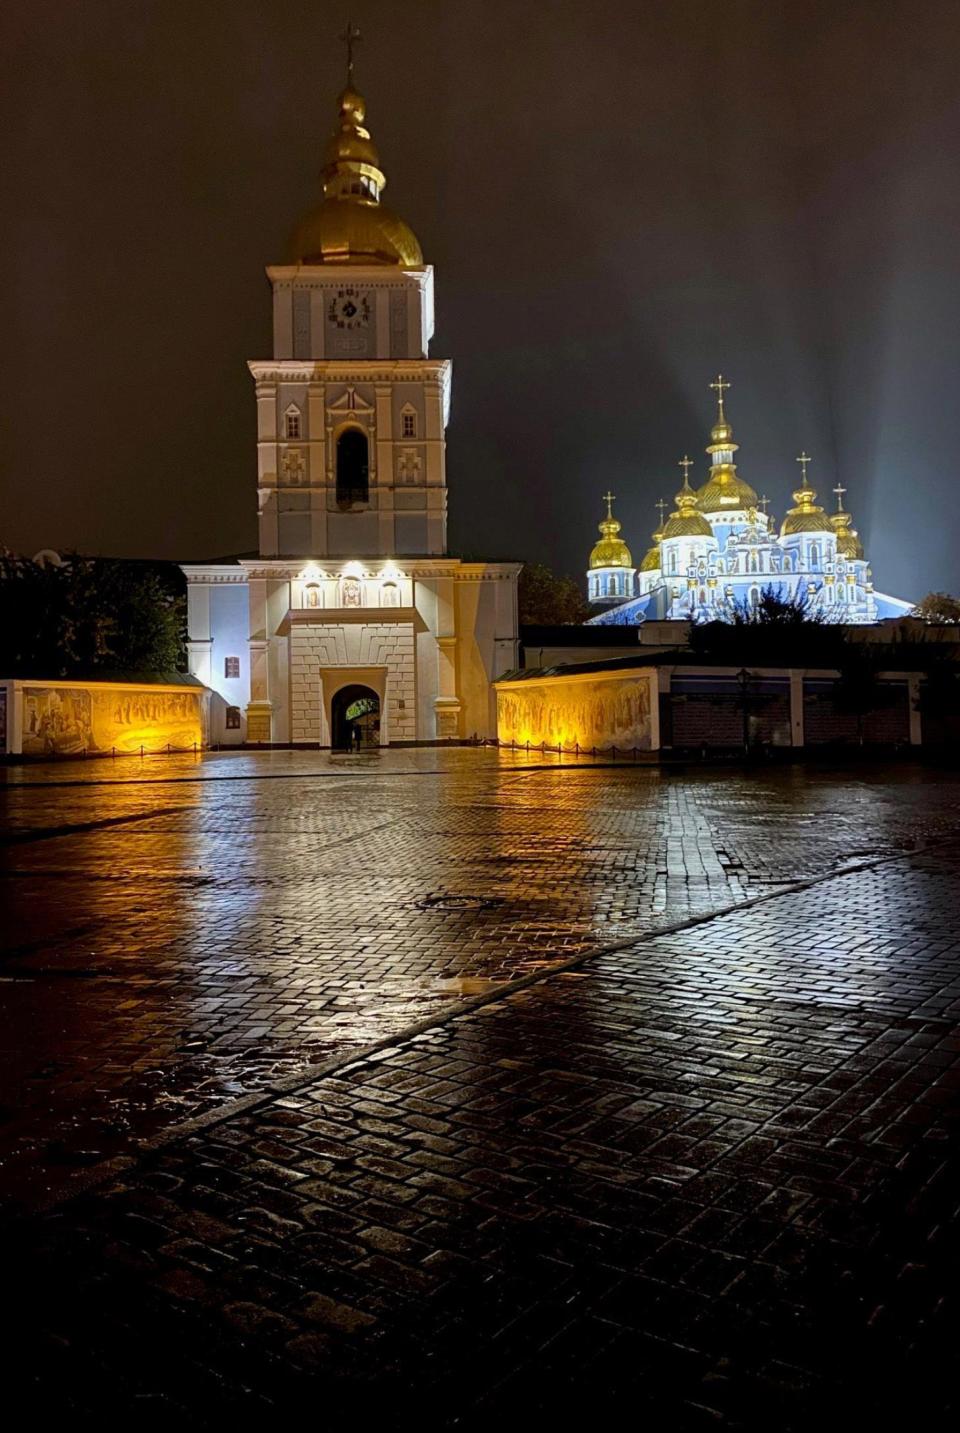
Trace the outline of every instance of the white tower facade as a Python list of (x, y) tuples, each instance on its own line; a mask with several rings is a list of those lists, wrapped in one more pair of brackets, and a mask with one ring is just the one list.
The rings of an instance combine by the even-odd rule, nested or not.
[(274, 358), (249, 364), (256, 383), (258, 437), (259, 548), (263, 556), (443, 555), (446, 551), (445, 433), (450, 409), (451, 363), (427, 357), (433, 330), (433, 270), (429, 267), (397, 268), (335, 264), (291, 264), (266, 270), (273, 288)]

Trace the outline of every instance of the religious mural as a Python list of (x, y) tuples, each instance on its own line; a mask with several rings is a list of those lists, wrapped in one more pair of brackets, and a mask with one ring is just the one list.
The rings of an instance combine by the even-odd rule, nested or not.
[(650, 676), (645, 673), (640, 676), (610, 681), (601, 680), (585, 682), (557, 679), (497, 689), (498, 737), (502, 743), (561, 746), (567, 749), (617, 746), (627, 749), (651, 749)]
[(162, 750), (169, 746), (185, 750), (202, 744), (201, 693), (155, 689), (132, 689), (108, 685), (100, 687), (25, 687), (23, 691), (23, 720), (22, 749), (25, 754), (78, 754), (84, 751), (125, 753)]

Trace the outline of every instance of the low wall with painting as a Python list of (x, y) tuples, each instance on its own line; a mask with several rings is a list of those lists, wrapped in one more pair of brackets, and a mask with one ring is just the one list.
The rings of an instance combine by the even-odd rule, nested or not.
[(190, 750), (202, 748), (205, 739), (207, 690), (199, 685), (61, 681), (49, 682), (19, 680), (0, 682), (4, 737), (3, 751), (10, 755), (43, 756), (152, 753), (170, 750)]
[(560, 747), (572, 751), (615, 747), (624, 750), (653, 750), (659, 746), (657, 687), (657, 670), (652, 668), (633, 670), (629, 673), (582, 673), (525, 679), (509, 678), (496, 683), (498, 741), (504, 745)]

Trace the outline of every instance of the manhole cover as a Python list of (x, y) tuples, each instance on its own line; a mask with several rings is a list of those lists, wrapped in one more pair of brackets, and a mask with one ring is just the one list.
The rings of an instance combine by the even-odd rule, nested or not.
[(445, 894), (441, 895), (430, 896), (416, 903), (419, 908), (425, 910), (434, 909), (454, 912), (490, 909), (501, 903), (496, 899), (470, 895)]

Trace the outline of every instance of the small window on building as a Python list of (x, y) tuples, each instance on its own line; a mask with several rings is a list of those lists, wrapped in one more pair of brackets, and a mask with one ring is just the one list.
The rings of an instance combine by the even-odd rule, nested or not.
[(412, 412), (404, 412), (402, 415), (402, 437), (407, 439), (416, 437), (416, 414)]
[(236, 656), (229, 656), (224, 659), (224, 674), (225, 678), (239, 678), (240, 674), (240, 659)]
[(239, 730), (241, 726), (241, 712), (239, 707), (235, 706), (228, 706), (226, 709), (226, 729), (231, 730)]
[(285, 415), (285, 435), (287, 439), (299, 439), (301, 436), (301, 416), (299, 412), (296, 408), (290, 408)]
[(369, 500), (369, 453), (367, 436), (362, 430), (351, 427), (340, 433), (336, 445), (336, 500), (339, 507), (348, 508), (356, 504), (366, 504)]
[(387, 607), (398, 607), (400, 604), (400, 598), (399, 589), (396, 583), (387, 581), (383, 583), (381, 589), (381, 598), (382, 606)]

